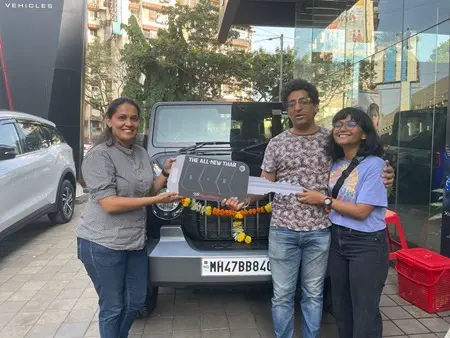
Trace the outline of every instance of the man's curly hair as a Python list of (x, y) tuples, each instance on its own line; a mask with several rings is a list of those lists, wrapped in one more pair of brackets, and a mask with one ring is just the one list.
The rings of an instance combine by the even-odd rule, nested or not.
[(303, 79), (295, 79), (285, 84), (284, 84), (281, 95), (282, 104), (286, 104), (289, 95), (293, 92), (299, 90), (303, 90), (307, 92), (313, 103), (317, 105), (320, 101), (319, 98), (319, 94), (316, 86), (309, 82)]

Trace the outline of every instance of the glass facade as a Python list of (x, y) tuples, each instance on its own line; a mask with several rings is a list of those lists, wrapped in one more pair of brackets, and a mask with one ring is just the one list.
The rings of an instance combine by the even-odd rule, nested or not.
[(439, 252), (441, 240), (442, 192), (445, 178), (444, 171), (447, 160), (446, 151), (446, 128), (448, 109), (450, 74), (449, 52), (450, 48), (450, 0), (385, 0), (333, 1), (331, 7), (329, 0), (298, 1), (296, 8), (295, 47), (296, 51), (295, 76), (310, 80), (318, 86), (321, 97), (318, 119), (319, 124), (330, 128), (332, 116), (345, 106), (359, 106), (371, 115), (385, 146), (386, 156), (396, 170), (396, 184), (389, 198), (390, 208), (399, 214), (409, 242)]

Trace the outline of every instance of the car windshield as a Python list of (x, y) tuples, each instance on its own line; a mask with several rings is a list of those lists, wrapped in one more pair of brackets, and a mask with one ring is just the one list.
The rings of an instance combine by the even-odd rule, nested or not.
[(152, 137), (154, 146), (159, 147), (186, 147), (201, 142), (229, 142), (232, 147), (247, 146), (267, 142), (272, 136), (272, 118), (273, 112), (270, 106), (253, 106), (245, 104), (233, 104), (187, 104), (160, 106), (155, 110), (155, 120)]

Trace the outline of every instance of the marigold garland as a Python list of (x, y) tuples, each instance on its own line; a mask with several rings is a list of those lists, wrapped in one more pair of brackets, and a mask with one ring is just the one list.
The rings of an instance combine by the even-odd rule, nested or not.
[(267, 213), (271, 213), (272, 209), (270, 202), (262, 207), (236, 211), (235, 210), (223, 209), (218, 208), (207, 205), (203, 205), (194, 199), (187, 198), (183, 198), (181, 201), (182, 206), (185, 208), (189, 208), (193, 211), (201, 213), (203, 215), (209, 216), (226, 217), (233, 217), (233, 238), (238, 242), (244, 242), (249, 245), (252, 241), (251, 236), (246, 234), (243, 227), (243, 220), (245, 216)]

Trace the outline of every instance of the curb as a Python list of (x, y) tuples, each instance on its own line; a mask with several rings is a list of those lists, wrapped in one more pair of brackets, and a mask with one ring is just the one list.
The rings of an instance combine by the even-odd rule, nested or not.
[(82, 195), (75, 198), (75, 204), (77, 205), (85, 203), (88, 199), (88, 195), (89, 194), (86, 193), (82, 194)]
[(80, 183), (77, 182), (76, 192), (75, 203), (76, 205), (79, 204), (85, 203), (88, 199), (88, 193), (87, 189), (82, 187)]

